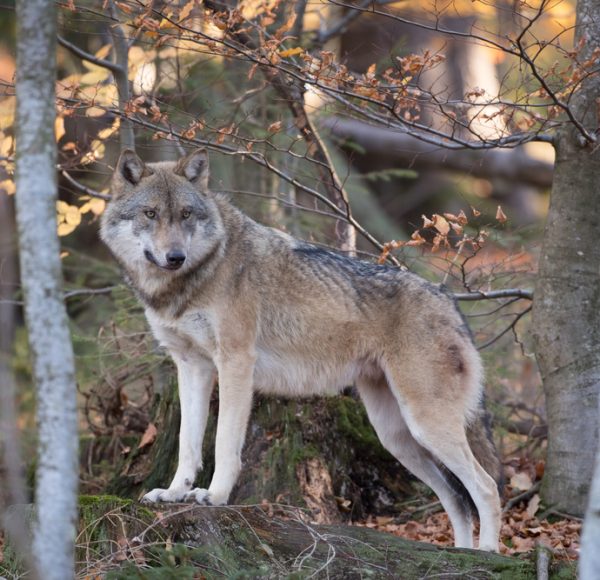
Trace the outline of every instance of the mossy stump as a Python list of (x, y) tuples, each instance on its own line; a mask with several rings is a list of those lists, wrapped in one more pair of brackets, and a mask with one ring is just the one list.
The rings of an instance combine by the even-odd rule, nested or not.
[[(352, 394), (301, 401), (256, 397), (243, 456), (244, 468), (230, 499), (232, 503), (255, 504), (265, 500), (310, 508), (321, 523), (332, 523), (363, 518), (368, 514), (383, 514), (394, 513), (395, 504), (405, 499), (412, 491), (412, 477), (381, 445), (360, 402)], [(126, 460), (108, 487), (109, 493), (136, 499), (154, 487), (168, 487), (176, 469), (180, 409), (175, 387), (169, 389), (157, 402), (153, 420), (158, 430), (158, 436), (152, 445), (135, 451)], [(204, 469), (198, 475), (196, 486), (208, 488), (214, 467), (214, 442), (219, 398), (215, 396), (212, 401), (204, 448)]]

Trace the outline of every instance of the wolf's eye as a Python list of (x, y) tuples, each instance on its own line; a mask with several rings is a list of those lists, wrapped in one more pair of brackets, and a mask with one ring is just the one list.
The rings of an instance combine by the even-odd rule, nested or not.
[(182, 219), (186, 220), (187, 219), (191, 216), (191, 211), (187, 210), (183, 210), (181, 216), (182, 214)]
[(147, 210), (144, 212), (147, 218), (148, 217), (150, 219), (155, 219), (156, 215), (156, 212), (153, 210)]

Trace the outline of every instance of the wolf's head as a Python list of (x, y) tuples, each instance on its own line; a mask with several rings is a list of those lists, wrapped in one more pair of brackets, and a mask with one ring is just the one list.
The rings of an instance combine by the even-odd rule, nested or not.
[(201, 148), (176, 162), (151, 163), (147, 165), (130, 149), (121, 154), (114, 173), (111, 188), (112, 197), (102, 218), (101, 225), (101, 237), (124, 268), (141, 281), (146, 277), (172, 277), (196, 267), (210, 256), (224, 239), (225, 234), (223, 224), (214, 196), (208, 192), (208, 154)]

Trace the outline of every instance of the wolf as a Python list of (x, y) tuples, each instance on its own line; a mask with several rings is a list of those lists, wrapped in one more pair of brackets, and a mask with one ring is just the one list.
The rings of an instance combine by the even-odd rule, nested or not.
[[(452, 297), (441, 288), (408, 271), (351, 258), (293, 238), (286, 233), (255, 222), (232, 205), (225, 196), (209, 191), (209, 162), (207, 152), (201, 148), (175, 162), (144, 163), (132, 150), (121, 153), (111, 182), (112, 197), (101, 219), (101, 234), (143, 306), (151, 331), (176, 363), (181, 409), (178, 468), (168, 489), (153, 489), (142, 498), (145, 502), (193, 501), (209, 505), (225, 505), (242, 467), (241, 457), (254, 391), (292, 397), (335, 393), (349, 385), (355, 385), (381, 443), (407, 468), (435, 492), (450, 517), (457, 547), (473, 548), (472, 505), (480, 518), (479, 549), (498, 550), (500, 523), (500, 498), (494, 472), (499, 468), (493, 445), (480, 432), (471, 447), (468, 435), (482, 430), (482, 364), (465, 322)], [(218, 375), (219, 397), (214, 473), (208, 490), (192, 487), (202, 464), (201, 451), (215, 371)]]

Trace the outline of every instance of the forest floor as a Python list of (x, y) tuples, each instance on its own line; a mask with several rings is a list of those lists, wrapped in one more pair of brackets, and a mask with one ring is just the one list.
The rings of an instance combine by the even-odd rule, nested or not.
[[(509, 555), (521, 554), (531, 552), (540, 544), (551, 549), (554, 558), (567, 561), (576, 561), (579, 556), (579, 547), (582, 524), (580, 519), (552, 512), (545, 514), (540, 509), (541, 515), (531, 515), (532, 509), (539, 500), (535, 494), (532, 498), (504, 511), (501, 533), (501, 553)], [(424, 516), (406, 521), (394, 516), (383, 516), (371, 517), (363, 522), (357, 522), (353, 525), (362, 526), (397, 535), (406, 539), (427, 542), (450, 548), (453, 544), (453, 533), (447, 514), (443, 511), (438, 501), (428, 505), (426, 509), (416, 507)]]

